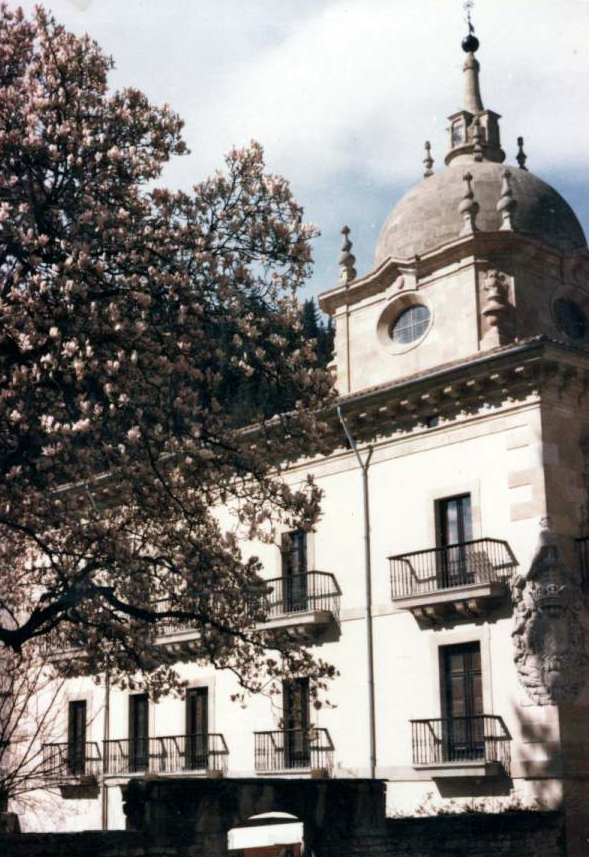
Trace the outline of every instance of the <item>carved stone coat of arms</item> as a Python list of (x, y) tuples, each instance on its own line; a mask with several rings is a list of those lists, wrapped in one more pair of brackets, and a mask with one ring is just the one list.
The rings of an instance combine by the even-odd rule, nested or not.
[(585, 633), (581, 619), (583, 602), (579, 574), (566, 568), (554, 535), (545, 531), (528, 572), (525, 576), (519, 575), (512, 581), (512, 595), (515, 606), (515, 625), (512, 635), (515, 650), (514, 659), (520, 681), (533, 701), (540, 705), (557, 704), (574, 700), (586, 682), (589, 659), (587, 654)]

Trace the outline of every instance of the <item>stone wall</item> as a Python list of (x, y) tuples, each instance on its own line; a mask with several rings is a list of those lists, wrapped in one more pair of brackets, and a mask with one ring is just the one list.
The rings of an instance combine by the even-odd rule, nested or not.
[(146, 838), (139, 834), (126, 831), (88, 831), (75, 833), (40, 833), (0, 834), (0, 856), (5, 857), (141, 857), (148, 854), (152, 857), (167, 857), (175, 854), (174, 850), (152, 853), (147, 846)]
[(333, 842), (321, 857), (402, 857), (520, 857), (524, 855), (537, 855), (541, 857), (566, 857), (563, 817), (557, 812), (514, 811), (501, 814), (468, 813), (424, 818), (392, 819), (387, 821), (386, 830), (382, 835), (363, 834), (345, 841)]
[[(494, 815), (482, 814), (462, 814), (424, 818), (389, 819), (380, 831), (363, 830), (349, 836), (338, 834), (324, 837), (320, 847), (315, 849), (315, 857), (520, 857), (524, 855), (538, 855), (542, 857), (562, 857), (566, 855), (562, 818), (558, 812), (517, 811)], [(216, 847), (208, 848), (206, 837), (197, 844), (184, 840), (178, 841), (171, 827), (166, 836), (167, 842), (128, 831), (91, 832), (64, 834), (28, 834), (0, 835), (0, 854), (6, 857), (209, 857), (217, 852)]]

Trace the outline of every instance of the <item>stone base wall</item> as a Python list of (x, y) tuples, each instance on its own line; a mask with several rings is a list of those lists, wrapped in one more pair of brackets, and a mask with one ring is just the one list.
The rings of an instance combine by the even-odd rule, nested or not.
[[(566, 857), (563, 816), (556, 812), (508, 812), (496, 815), (462, 814), (426, 818), (388, 819), (381, 832), (359, 831), (353, 836), (331, 836), (326, 832), (314, 849), (316, 857), (520, 857), (524, 855), (537, 855), (543, 857)], [(0, 854), (10, 857), (210, 857), (219, 853), (219, 837), (198, 836), (199, 842), (174, 841), (173, 830), (168, 833), (167, 842), (157, 841), (131, 831), (95, 832), (68, 834), (29, 834), (0, 835)]]
[(0, 834), (0, 856), (5, 857), (148, 857), (172, 857), (176, 853), (174, 849), (153, 852), (147, 847), (145, 837), (136, 833), (124, 831), (88, 831), (73, 833), (40, 833)]
[(493, 815), (473, 813), (423, 818), (389, 819), (382, 835), (358, 835), (346, 841), (330, 842), (320, 857), (410, 857), (521, 857), (525, 855), (537, 855), (543, 857), (566, 857), (563, 815), (556, 812), (526, 812), (519, 811)]

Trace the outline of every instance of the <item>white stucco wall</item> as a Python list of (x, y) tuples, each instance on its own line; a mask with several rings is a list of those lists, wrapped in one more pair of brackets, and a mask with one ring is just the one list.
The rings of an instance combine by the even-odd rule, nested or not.
[[(529, 401), (462, 417), (450, 424), (385, 439), (375, 445), (369, 473), (377, 746), (377, 776), (389, 779), (388, 802), (391, 815), (427, 811), (476, 798), (492, 808), (500, 802), (540, 800), (547, 807), (558, 801), (560, 785), (546, 765), (559, 741), (559, 723), (555, 707), (532, 705), (517, 681), (511, 643), (512, 618), (507, 603), (486, 618), (422, 629), (409, 611), (395, 608), (391, 596), (388, 555), (431, 548), (436, 544), (434, 500), (468, 491), (472, 496), (474, 537), (507, 539), (522, 568), (529, 567), (546, 504), (542, 449), (540, 405), (533, 396)], [(333, 777), (362, 777), (370, 774), (363, 521), (360, 472), (352, 451), (342, 451), (312, 465), (315, 476), (324, 493), (321, 517), (310, 541), (311, 568), (334, 573), (342, 590), (340, 627), (315, 646), (316, 655), (334, 664), (340, 673), (327, 694), (330, 705), (312, 713), (313, 724), (327, 729), (335, 747)], [(480, 787), (454, 796), (443, 795), (429, 774), (413, 769), (409, 720), (440, 717), (439, 646), (478, 640), (481, 648), (485, 713), (502, 716), (511, 735), (513, 794), (488, 787), (486, 796), (480, 797)], [(281, 710), (265, 696), (249, 698), (245, 708), (229, 700), (236, 687), (233, 676), (184, 662), (178, 669), (191, 686), (209, 686), (209, 731), (223, 733), (229, 749), (228, 776), (255, 776), (253, 732), (278, 728)], [(88, 740), (102, 740), (104, 691), (86, 678), (65, 683), (63, 702), (63, 740), (67, 740), (67, 699), (86, 698), (93, 717)], [(100, 827), (101, 800), (61, 802), (62, 808), (42, 823), (64, 830)], [(184, 730), (184, 700), (171, 696), (150, 705), (150, 735), (181, 735)], [(129, 693), (112, 690), (110, 708), (110, 738), (127, 738)], [(108, 827), (124, 827), (119, 779), (108, 779)], [(260, 552), (268, 579), (280, 574), (280, 548), (262, 544)], [(297, 482), (307, 468), (295, 468), (290, 477)]]

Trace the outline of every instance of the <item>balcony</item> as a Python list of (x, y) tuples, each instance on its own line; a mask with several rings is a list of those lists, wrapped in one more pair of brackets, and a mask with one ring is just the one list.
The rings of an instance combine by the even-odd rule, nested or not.
[(42, 656), (51, 661), (68, 660), (82, 660), (85, 655), (83, 648), (79, 643), (71, 641), (65, 633), (59, 628), (54, 628), (40, 638), (40, 649)]
[(267, 597), (267, 620), (257, 627), (270, 629), (287, 628), (296, 628), (308, 630), (322, 629), (331, 624), (339, 622), (340, 599), (341, 591), (333, 574), (325, 572), (311, 571), (306, 573), (276, 578), (266, 581), (271, 590)]
[(501, 717), (490, 715), (416, 720), (411, 720), (413, 759), (413, 768), (431, 772), (432, 778), (458, 778), (509, 775), (510, 769), (510, 747), (511, 737)]
[(104, 742), (104, 774), (111, 776), (127, 776), (139, 774), (157, 774), (202, 773), (212, 777), (226, 774), (228, 751), (223, 735), (215, 733), (201, 734), (130, 739), (110, 740)]
[[(180, 659), (191, 658), (198, 649), (200, 634), (200, 629), (188, 620), (173, 618), (167, 618), (159, 621), (157, 627), (157, 642), (171, 651)], [(170, 602), (162, 599), (156, 606), (156, 612), (163, 612), (168, 609)]]
[(507, 582), (518, 563), (508, 543), (503, 540), (484, 538), (441, 548), (418, 551), (389, 557), (391, 579), (392, 597), (396, 607), (410, 610), (421, 625), (441, 624), (448, 619), (471, 619), (487, 614), (503, 600), (507, 592)]
[(95, 779), (102, 773), (103, 761), (99, 744), (95, 742), (68, 742), (43, 744), (42, 749), (42, 769), (44, 777), (51, 780), (61, 782)]
[(333, 766), (333, 745), (327, 729), (312, 728), (306, 729), (283, 730), (254, 733), (255, 745), (255, 772), (265, 774), (307, 771), (313, 776), (329, 776)]

